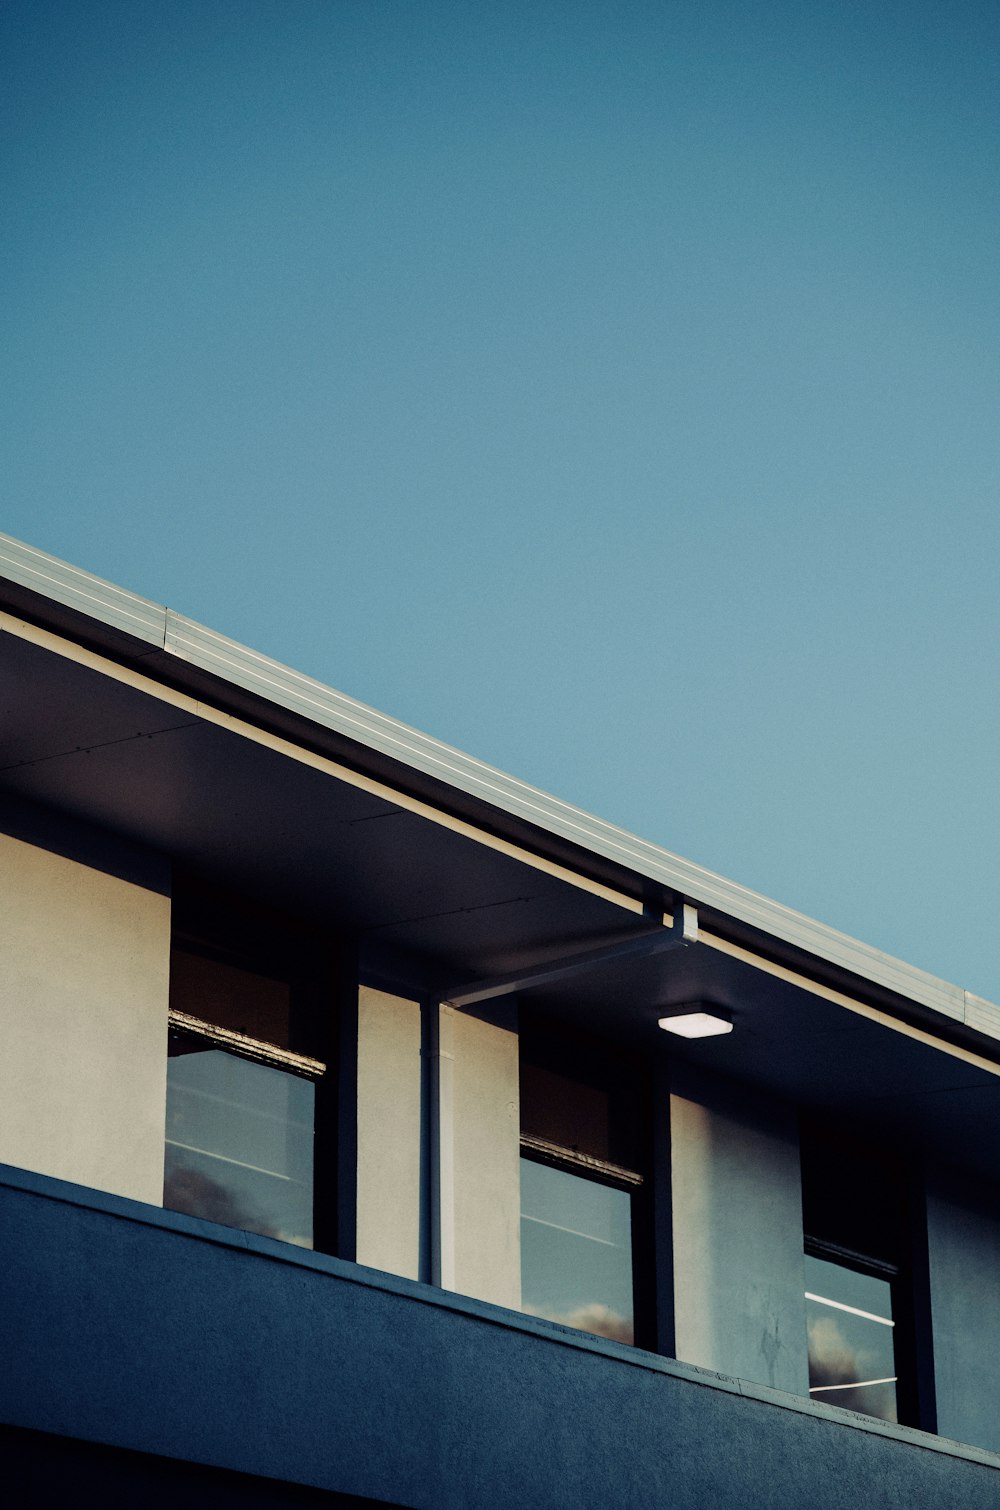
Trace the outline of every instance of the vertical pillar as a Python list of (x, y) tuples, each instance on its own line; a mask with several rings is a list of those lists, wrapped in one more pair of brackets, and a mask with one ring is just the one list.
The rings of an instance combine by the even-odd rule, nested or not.
[(422, 1173), (426, 1160), (422, 1159), (421, 1010), (416, 1001), (364, 986), (357, 992), (356, 1028), (356, 1095), (351, 1098), (356, 1166), (355, 1251), (355, 1261), (409, 1278), (427, 1278), (427, 1271), (420, 1258), (426, 1218)]
[(793, 1109), (735, 1084), (676, 1065), (671, 1096), (671, 1169), (673, 1193), (675, 1336), (678, 1359), (798, 1394), (808, 1393), (802, 1212), (797, 1120)]
[(1000, 1291), (1000, 1191), (960, 1170), (939, 1166), (929, 1173), (927, 1195), (927, 1244), (931, 1310), (934, 1327), (933, 1355), (938, 1431), (945, 1436), (1000, 1453), (1000, 1414), (996, 1408), (1000, 1389), (1000, 1319), (994, 1299)]
[(515, 1309), (520, 1308), (520, 1130), (519, 1067), (516, 1005), (510, 999), (480, 1012), (452, 1013), (454, 1220), (455, 1288), (461, 1293)]
[(509, 1003), (479, 1015), (458, 1011), (444, 1003), (432, 1002), (425, 1007), (424, 1059), (429, 1113), (429, 1153), (430, 1271), (433, 1282), (460, 1293), (514, 1308), (520, 1306), (520, 1193), (518, 1059), (515, 1008)]
[[(0, 892), (3, 898), (0, 986), (3, 1050), (0, 1056), (0, 1162), (157, 1205), (162, 1204), (163, 1187), (170, 927), (169, 873), (166, 864), (94, 831), (92, 848), (106, 869), (4, 834), (0, 835)], [(66, 831), (66, 845), (85, 855), (89, 834), (79, 825)]]

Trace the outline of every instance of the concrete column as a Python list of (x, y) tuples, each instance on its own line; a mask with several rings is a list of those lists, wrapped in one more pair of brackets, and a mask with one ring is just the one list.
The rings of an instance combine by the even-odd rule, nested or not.
[(162, 1205), (166, 1082), (170, 904), (168, 895), (0, 833), (0, 1161), (108, 1192)]
[(516, 1009), (508, 1007), (482, 1018), (444, 1008), (450, 1019), (448, 1035), (452, 1059), (452, 1147), (454, 1226), (454, 1287), (456, 1292), (515, 1309), (520, 1308), (520, 1135), (518, 1049)]
[(808, 1394), (802, 1215), (797, 1122), (793, 1109), (733, 1084), (677, 1066), (672, 1074), (671, 1149), (676, 1354), (678, 1359), (798, 1394)]
[(520, 1228), (518, 1051), (514, 1008), (477, 1018), (443, 1005), (426, 1004), (423, 1038), (419, 1003), (364, 987), (359, 992), (357, 1110), (357, 1262), (409, 1277), (431, 1279), (459, 1293), (515, 1308), (520, 1306)]
[(357, 1090), (357, 1203), (356, 1254), (357, 1262), (408, 1278), (420, 1279), (421, 1235), (421, 1024), (419, 1003), (363, 986), (358, 1001)]
[(943, 1167), (933, 1171), (927, 1181), (927, 1232), (937, 1423), (938, 1434), (996, 1452), (1000, 1451), (1000, 1315), (996, 1301), (1000, 1293), (1000, 1190)]

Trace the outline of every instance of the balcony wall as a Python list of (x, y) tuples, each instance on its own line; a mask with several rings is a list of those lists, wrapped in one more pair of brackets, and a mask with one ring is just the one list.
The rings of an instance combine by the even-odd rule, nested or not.
[(648, 1507), (842, 1510), (843, 1505), (994, 1508), (1000, 1498), (1000, 1458), (692, 1368), (346, 1263), (17, 1170), (0, 1173), (0, 1420), (8, 1425), (413, 1507)]

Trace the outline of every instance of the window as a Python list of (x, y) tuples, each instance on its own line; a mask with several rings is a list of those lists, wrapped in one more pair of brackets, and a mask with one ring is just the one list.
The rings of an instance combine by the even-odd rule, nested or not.
[(171, 960), (164, 1206), (309, 1248), (317, 1244), (317, 1196), (329, 1167), (317, 1142), (318, 1106), (327, 1088), (327, 1065), (318, 1052), (331, 1042), (322, 1003), (323, 962), (317, 943), (258, 910), (213, 900), (181, 887), (175, 898), (175, 924)]
[(907, 1178), (898, 1165), (881, 1150), (848, 1143), (842, 1139), (807, 1128), (802, 1137), (803, 1206), (805, 1233), (805, 1279), (810, 1397), (890, 1421), (916, 1422), (916, 1383), (913, 1362), (913, 1306), (908, 1260)]
[(642, 1162), (644, 1107), (640, 1079), (626, 1064), (531, 1028), (521, 1034), (521, 1222), (522, 1310), (629, 1344), (645, 1333), (649, 1307), (644, 1304), (645, 1270), (636, 1270), (637, 1234), (646, 1230)]

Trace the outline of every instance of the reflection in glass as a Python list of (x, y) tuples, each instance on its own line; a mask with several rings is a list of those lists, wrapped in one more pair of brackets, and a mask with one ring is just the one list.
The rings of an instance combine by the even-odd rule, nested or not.
[(631, 1241), (631, 1200), (629, 1192), (603, 1185), (569, 1172), (521, 1158), (521, 1220), (522, 1310), (619, 1341), (634, 1342), (634, 1325)]
[(172, 1209), (307, 1247), (312, 1247), (314, 1084), (300, 1077), (217, 1049), (199, 1046), (201, 1041), (176, 1034), (171, 1037), (168, 1071), (164, 1205)]
[(891, 1284), (888, 1280), (859, 1272), (836, 1263), (807, 1255), (805, 1260), (810, 1392), (810, 1397), (893, 1422), (897, 1420), (894, 1333)]

